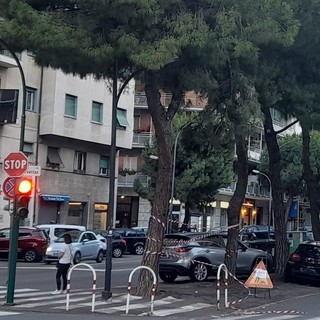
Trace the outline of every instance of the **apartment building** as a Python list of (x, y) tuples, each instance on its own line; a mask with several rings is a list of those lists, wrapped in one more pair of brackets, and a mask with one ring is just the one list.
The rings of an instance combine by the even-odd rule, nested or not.
[[(141, 168), (143, 164), (141, 153), (147, 143), (152, 143), (153, 139), (153, 129), (151, 117), (148, 111), (146, 97), (141, 84), (137, 80), (136, 85), (134, 107), (133, 135), (132, 150), (120, 150), (119, 166), (117, 212), (117, 225), (120, 227), (127, 226), (132, 227), (137, 225), (147, 227), (151, 209), (148, 201), (139, 197), (133, 190), (133, 186), (134, 180), (138, 177), (143, 184), (148, 184), (148, 177), (141, 174)], [(267, 224), (268, 218), (268, 213), (271, 199), (270, 186), (266, 187), (259, 182), (259, 176), (255, 174), (251, 174), (253, 169), (257, 169), (265, 143), (262, 125), (251, 130), (248, 136), (249, 179), (246, 193), (246, 197), (241, 210), (240, 220), (242, 224)], [(231, 198), (235, 189), (236, 181), (225, 188), (220, 189), (215, 201), (209, 205), (201, 212), (193, 212), (191, 219), (191, 226), (197, 225), (199, 230), (210, 230), (216, 227), (227, 226), (227, 209)], [(186, 111), (201, 111), (206, 105), (206, 101), (193, 92), (188, 92), (185, 97)], [(173, 203), (173, 217), (181, 224), (184, 218), (184, 204), (177, 199)], [(283, 119), (278, 111), (272, 109), (272, 116), (275, 130), (279, 130), (286, 126), (289, 122)], [(168, 106), (171, 100), (170, 94), (162, 92), (161, 97), (163, 106)], [(285, 134), (291, 134), (301, 132), (298, 124), (286, 130)]]
[[(25, 51), (19, 57), (26, 81), (25, 128), (24, 132), (23, 151), (28, 158), (29, 165), (41, 166), (41, 175), (33, 177), (36, 187), (35, 194), (29, 205), (30, 212), (27, 219), (21, 220), (21, 224), (30, 225), (41, 223), (65, 223), (85, 225), (89, 228), (102, 229), (106, 227), (108, 201), (109, 203), (109, 159), (110, 155), (112, 99), (109, 81), (103, 80), (96, 80), (92, 75), (82, 78), (49, 68), (41, 68), (35, 64), (32, 56)], [(9, 52), (1, 51), (0, 59), (0, 164), (9, 153), (19, 151), (21, 136), (22, 111), (23, 107), (21, 75), (15, 61)], [(117, 111), (117, 149), (131, 149), (133, 134), (134, 86), (132, 80), (120, 99)], [(8, 226), (10, 222), (9, 212), (0, 210), (0, 227)], [(0, 173), (1, 186), (7, 176), (1, 168)], [(1, 197), (0, 205), (2, 209), (7, 202)]]

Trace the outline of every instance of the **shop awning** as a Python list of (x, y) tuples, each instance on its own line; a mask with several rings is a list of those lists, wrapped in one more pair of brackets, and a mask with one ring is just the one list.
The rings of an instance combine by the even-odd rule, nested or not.
[(63, 202), (68, 202), (70, 200), (70, 196), (66, 195), (47, 194), (40, 194), (40, 196), (44, 201), (48, 201)]

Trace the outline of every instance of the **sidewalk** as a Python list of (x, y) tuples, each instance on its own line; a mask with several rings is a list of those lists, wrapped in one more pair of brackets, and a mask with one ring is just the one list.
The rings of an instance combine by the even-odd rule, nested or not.
[[(244, 311), (257, 310), (262, 306), (280, 302), (291, 298), (313, 294), (320, 294), (320, 286), (312, 286), (302, 283), (285, 283), (279, 280), (275, 280), (271, 277), (273, 284), (273, 289), (270, 289), (270, 298), (268, 289), (256, 289), (251, 288), (250, 292), (242, 285), (236, 282), (231, 284), (228, 288), (228, 300), (230, 307), (226, 309), (224, 305), (224, 286), (220, 290), (220, 311), (218, 311), (216, 307), (212, 310), (216, 310), (217, 314), (234, 313), (240, 314)], [(160, 282), (158, 286), (158, 292), (156, 298), (167, 296), (171, 296), (185, 300), (187, 305), (188, 301), (208, 303), (216, 306), (217, 302), (217, 295), (216, 280), (209, 280), (209, 281), (201, 283), (182, 281), (178, 281), (172, 284)]]

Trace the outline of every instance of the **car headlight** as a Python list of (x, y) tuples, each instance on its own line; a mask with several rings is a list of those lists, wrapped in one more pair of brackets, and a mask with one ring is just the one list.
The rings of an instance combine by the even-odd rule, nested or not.
[(47, 254), (51, 252), (52, 251), (52, 247), (48, 247), (46, 251)]

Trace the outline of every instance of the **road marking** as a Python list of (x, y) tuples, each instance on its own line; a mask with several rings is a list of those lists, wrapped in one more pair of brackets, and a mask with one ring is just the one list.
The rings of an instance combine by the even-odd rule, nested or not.
[(0, 317), (4, 316), (8, 316), (22, 314), (17, 312), (12, 312), (0, 311)]
[[(190, 312), (201, 309), (205, 308), (209, 308), (213, 306), (212, 304), (200, 303), (196, 303), (194, 304), (188, 305), (175, 308), (171, 308), (160, 310), (154, 310), (153, 315), (154, 316), (167, 316), (173, 314), (181, 313)], [(149, 314), (147, 313), (141, 313), (143, 314), (139, 314), (139, 316), (144, 316)]]

